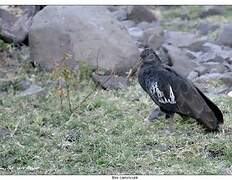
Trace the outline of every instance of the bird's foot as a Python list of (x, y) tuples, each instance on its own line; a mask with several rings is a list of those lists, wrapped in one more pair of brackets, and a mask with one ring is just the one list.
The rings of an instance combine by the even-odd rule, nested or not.
[(149, 124), (153, 123), (151, 122), (153, 121), (150, 121), (148, 117), (144, 119), (144, 123)]
[(176, 126), (175, 122), (173, 123), (174, 122), (170, 123), (169, 122), (169, 126), (168, 129), (170, 133), (172, 133), (176, 130)]
[(171, 134), (172, 133), (176, 130), (176, 124), (174, 118), (174, 114), (166, 114), (166, 118), (168, 119), (168, 130)]
[(147, 118), (144, 119), (144, 120), (145, 123), (149, 123), (154, 122), (154, 121), (159, 119), (160, 117), (166, 115), (161, 111), (159, 110), (161, 109), (156, 108), (158, 109), (155, 109), (149, 114)]

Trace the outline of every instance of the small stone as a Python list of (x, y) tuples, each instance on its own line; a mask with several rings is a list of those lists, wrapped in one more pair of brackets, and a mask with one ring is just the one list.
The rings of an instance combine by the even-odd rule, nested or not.
[(18, 96), (29, 96), (43, 94), (44, 90), (43, 88), (37, 85), (31, 85), (29, 88), (19, 94)]
[(3, 139), (10, 136), (11, 134), (10, 130), (9, 130), (6, 128), (0, 127), (0, 139)]
[(128, 31), (131, 36), (137, 40), (142, 40), (144, 35), (144, 34), (143, 30), (137, 27), (131, 27), (133, 28), (129, 28)]
[(77, 139), (78, 141), (78, 139), (80, 136), (79, 132), (74, 130), (71, 131), (67, 134), (65, 138), (67, 140), (65, 141), (71, 142), (75, 142)]
[(28, 89), (30, 86), (30, 82), (26, 80), (22, 80), (19, 82), (18, 82), (17, 86), (18, 84), (18, 89), (23, 91), (24, 90)]

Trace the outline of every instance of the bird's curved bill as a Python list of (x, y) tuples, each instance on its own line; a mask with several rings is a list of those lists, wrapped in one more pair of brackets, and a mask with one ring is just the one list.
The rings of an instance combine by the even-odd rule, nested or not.
[(142, 58), (139, 58), (139, 59), (133, 67), (132, 70), (131, 68), (128, 74), (127, 79), (128, 79), (134, 75), (137, 71), (139, 67), (142, 63)]

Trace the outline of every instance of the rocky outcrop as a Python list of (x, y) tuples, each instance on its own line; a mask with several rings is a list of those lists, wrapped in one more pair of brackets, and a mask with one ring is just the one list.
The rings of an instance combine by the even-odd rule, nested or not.
[(219, 34), (218, 40), (217, 41), (219, 44), (232, 47), (232, 24), (227, 24), (225, 25), (224, 25), (220, 33)]
[(31, 50), (31, 56), (32, 60), (40, 64), (42, 68), (49, 70), (53, 69), (55, 66), (63, 61), (65, 52), (69, 54), (69, 58), (65, 61), (69, 67), (76, 67), (79, 60), (85, 61), (94, 69), (98, 68), (107, 71), (114, 71), (118, 74), (125, 74), (134, 64), (138, 56), (138, 51), (134, 41), (131, 38), (126, 30), (112, 15), (106, 7), (98, 6), (47, 6), (34, 17), (31, 29), (29, 35), (29, 42)]
[(158, 19), (155, 15), (148, 7), (144, 6), (129, 6), (128, 9), (128, 19), (131, 20), (135, 21), (137, 23), (144, 21), (147, 22), (152, 22), (157, 20)]
[(26, 39), (32, 22), (32, 19), (34, 15), (37, 11), (38, 10), (36, 6), (0, 6), (0, 27), (1, 31), (0, 32), (0, 36), (7, 42), (21, 43), (22, 42)]

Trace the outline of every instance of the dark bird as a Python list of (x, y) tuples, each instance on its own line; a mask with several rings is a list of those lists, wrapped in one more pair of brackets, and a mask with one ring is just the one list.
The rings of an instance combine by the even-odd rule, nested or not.
[[(219, 124), (223, 124), (223, 117), (222, 113), (218, 107), (208, 98), (189, 80), (185, 78), (180, 75), (172, 68), (161, 63), (161, 60), (154, 50), (147, 48), (141, 52), (140, 57), (140, 62), (136, 66), (136, 70), (140, 65), (140, 68), (138, 76), (138, 80), (142, 88), (148, 93), (151, 98), (159, 107), (162, 112), (166, 114), (166, 118), (170, 118), (172, 122), (175, 112), (183, 117), (191, 117), (195, 119), (207, 129), (205, 130), (214, 131), (218, 130)], [(129, 73), (133, 74), (134, 72)]]

